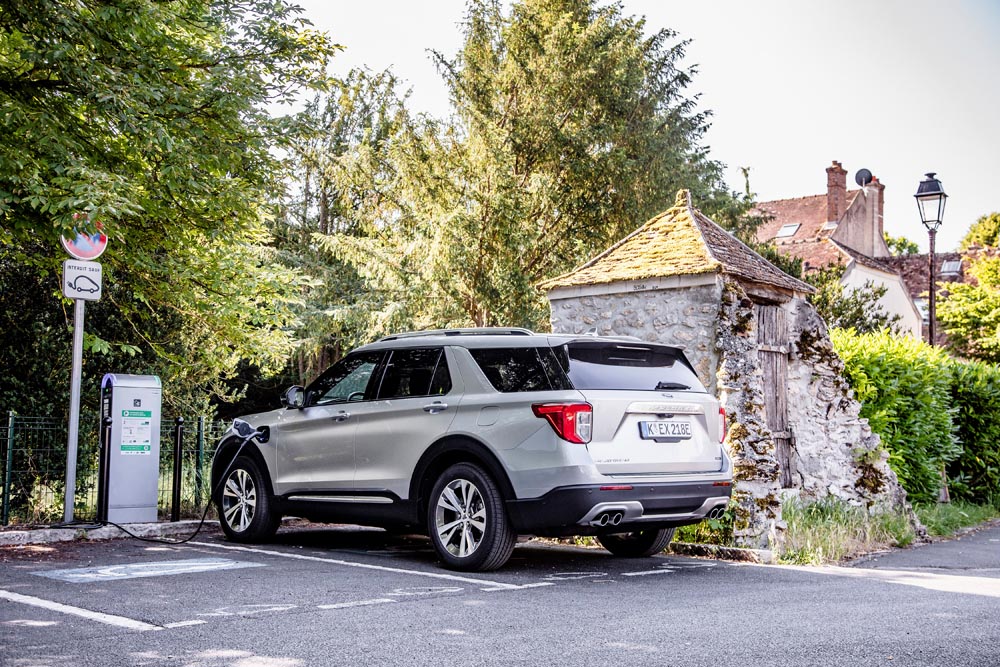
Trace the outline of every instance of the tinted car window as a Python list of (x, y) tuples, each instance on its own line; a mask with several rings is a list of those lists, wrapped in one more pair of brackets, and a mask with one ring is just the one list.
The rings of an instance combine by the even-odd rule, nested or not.
[(639, 343), (618, 343), (577, 341), (558, 348), (557, 356), (562, 366), (566, 369), (574, 387), (578, 389), (646, 390), (688, 390), (704, 392), (704, 388), (682, 352), (673, 348)]
[(363, 400), (373, 373), (383, 357), (383, 352), (370, 352), (348, 356), (333, 365), (307, 388), (307, 400), (309, 405), (323, 405), (351, 400)]
[(469, 349), (470, 353), (494, 388), (503, 393), (559, 390), (572, 388), (554, 356), (551, 348), (523, 348)]
[[(431, 385), (434, 381), (438, 393), (446, 393), (450, 386), (446, 363), (443, 359), (443, 349), (408, 349), (392, 351), (387, 364), (378, 393), (378, 398), (383, 399), (416, 396), (426, 396), (431, 394)], [(439, 373), (439, 369), (447, 379), (446, 383)]]

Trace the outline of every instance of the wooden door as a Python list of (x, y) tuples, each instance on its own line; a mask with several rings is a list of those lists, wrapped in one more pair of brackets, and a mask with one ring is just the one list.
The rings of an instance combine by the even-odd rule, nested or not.
[(792, 466), (793, 440), (788, 423), (787, 398), (787, 371), (788, 339), (786, 313), (780, 306), (770, 305), (757, 305), (759, 359), (763, 373), (763, 389), (767, 424), (772, 433), (780, 469), (780, 481), (783, 488), (792, 487)]

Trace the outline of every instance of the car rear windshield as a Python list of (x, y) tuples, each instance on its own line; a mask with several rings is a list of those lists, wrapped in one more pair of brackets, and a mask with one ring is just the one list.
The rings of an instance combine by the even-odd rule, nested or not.
[(581, 390), (591, 389), (706, 392), (704, 387), (682, 352), (674, 348), (638, 342), (574, 341), (555, 349), (556, 355), (563, 369), (567, 372), (574, 387)]

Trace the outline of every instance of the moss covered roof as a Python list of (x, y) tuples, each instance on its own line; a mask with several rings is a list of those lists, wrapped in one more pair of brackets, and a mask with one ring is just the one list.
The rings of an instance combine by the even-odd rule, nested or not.
[(650, 220), (597, 256), (572, 271), (540, 283), (539, 287), (546, 291), (562, 287), (604, 284), (661, 277), (725, 272), (749, 280), (807, 293), (814, 291), (809, 285), (787, 275), (694, 208), (688, 190), (680, 190), (673, 206)]

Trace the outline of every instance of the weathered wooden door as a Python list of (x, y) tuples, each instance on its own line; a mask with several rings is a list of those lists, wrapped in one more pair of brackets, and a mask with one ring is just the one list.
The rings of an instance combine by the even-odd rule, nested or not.
[(780, 481), (783, 488), (792, 487), (792, 436), (788, 423), (787, 398), (787, 373), (788, 335), (785, 311), (779, 306), (771, 305), (757, 305), (759, 358), (763, 373), (763, 386), (767, 424), (772, 433), (775, 445), (777, 458), (781, 468)]

